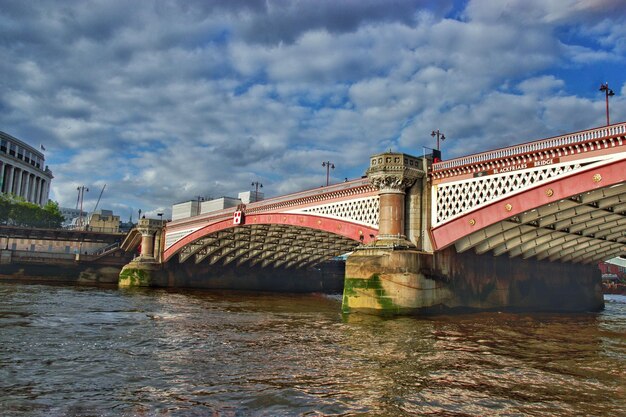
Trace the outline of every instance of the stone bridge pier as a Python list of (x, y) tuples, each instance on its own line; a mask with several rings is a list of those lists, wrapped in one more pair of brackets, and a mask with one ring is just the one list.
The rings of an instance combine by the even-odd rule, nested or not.
[(143, 218), (139, 220), (136, 230), (140, 233), (141, 237), (140, 254), (136, 257), (128, 264), (123, 267), (120, 276), (118, 283), (119, 287), (144, 286), (151, 286), (156, 271), (161, 269), (162, 248), (163, 222), (159, 220)]
[(406, 154), (390, 152), (372, 156), (367, 174), (373, 186), (380, 191), (379, 235), (372, 243), (357, 248), (347, 259), (342, 307), (343, 313), (362, 312), (385, 315), (441, 313), (455, 311), (502, 310), (565, 311), (586, 311), (603, 309), (599, 270), (593, 265), (582, 265), (495, 256), (491, 254), (479, 255), (471, 252), (457, 253), (453, 246), (433, 252), (429, 231), (431, 226), (432, 186), (427, 172), (432, 161), (427, 158), (417, 158)]

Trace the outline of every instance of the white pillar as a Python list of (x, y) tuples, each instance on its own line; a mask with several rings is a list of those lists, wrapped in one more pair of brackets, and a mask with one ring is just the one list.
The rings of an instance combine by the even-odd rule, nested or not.
[(6, 166), (6, 165), (4, 162), (0, 161), (0, 193), (4, 192), (3, 191), (4, 183), (4, 173)]
[(20, 168), (16, 168), (17, 174), (16, 173), (15, 193), (17, 196), (21, 196), (22, 188), (22, 184), (23, 170)]
[(25, 195), (25, 199), (26, 197), (27, 201), (31, 202), (35, 201), (33, 199), (34, 183), (33, 185), (34, 179), (34, 174), (31, 174), (33, 173), (27, 171), (26, 190)]
[(45, 205), (48, 201), (47, 197), (49, 192), (49, 182), (44, 179), (42, 180), (43, 184), (41, 188), (39, 199), (40, 203), (38, 204), (42, 205)]
[(6, 193), (11, 194), (13, 193), (13, 183), (15, 167), (10, 165), (8, 167), (8, 175), (7, 186), (4, 188), (6, 189)]
[(33, 202), (40, 205), (40, 201), (39, 194), (40, 196), (41, 179), (37, 174), (34, 178), (33, 197)]

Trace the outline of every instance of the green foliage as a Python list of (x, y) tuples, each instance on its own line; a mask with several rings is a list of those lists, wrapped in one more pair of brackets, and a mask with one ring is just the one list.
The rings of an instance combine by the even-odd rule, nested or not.
[(26, 201), (23, 198), (4, 194), (0, 196), (0, 224), (6, 224), (24, 227), (53, 228), (60, 228), (63, 221), (63, 217), (59, 211), (58, 203), (50, 201), (43, 207), (37, 205)]

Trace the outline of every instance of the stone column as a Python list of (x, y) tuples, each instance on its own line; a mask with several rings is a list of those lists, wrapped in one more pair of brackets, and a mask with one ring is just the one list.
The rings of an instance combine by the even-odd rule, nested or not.
[(405, 154), (389, 152), (372, 156), (370, 160), (370, 166), (366, 173), (373, 186), (379, 190), (379, 233), (374, 246), (415, 247), (407, 238), (405, 230), (405, 192), (418, 178), (422, 178), (425, 174), (422, 168), (420, 159)]
[(159, 272), (161, 268), (160, 239), (155, 246), (155, 238), (161, 235), (161, 231), (163, 224), (161, 220), (149, 219), (142, 218), (139, 221), (135, 231), (131, 231), (131, 233), (139, 232), (141, 235), (141, 251), (140, 256), (134, 259), (128, 264), (123, 267), (120, 276), (118, 283), (120, 287), (147, 286), (158, 286), (161, 281), (159, 279)]
[(48, 202), (47, 200), (48, 190), (49, 184), (47, 180), (43, 179), (42, 180), (38, 198), (39, 204), (43, 206), (44, 205)]
[(40, 197), (39, 199), (40, 192), (41, 180), (39, 176), (35, 176), (34, 181), (34, 185), (33, 202), (41, 206), (40, 201)]
[(15, 167), (11, 165), (7, 165), (7, 174), (5, 186), (5, 192), (10, 195), (13, 191), (12, 192), (13, 176)]
[(145, 219), (140, 219), (137, 226), (137, 230), (140, 232), (142, 237), (141, 242), (141, 250), (140, 257), (143, 258), (155, 259), (154, 253), (155, 243), (155, 235), (159, 230), (157, 221), (151, 219), (147, 219), (143, 218)]
[(0, 193), (4, 192), (3, 191), (4, 181), (4, 174), (6, 166), (6, 164), (1, 161), (0, 162)]

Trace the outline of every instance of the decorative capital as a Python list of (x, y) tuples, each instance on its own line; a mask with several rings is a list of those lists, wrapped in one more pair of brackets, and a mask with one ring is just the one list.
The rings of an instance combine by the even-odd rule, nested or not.
[(161, 220), (151, 219), (141, 218), (143, 219), (139, 219), (136, 229), (143, 235), (152, 235), (163, 228), (163, 223)]
[(422, 161), (418, 158), (401, 153), (393, 153), (389, 152), (372, 156), (370, 160), (370, 166), (366, 173), (373, 187), (384, 192), (403, 192), (415, 182), (418, 178), (422, 178), (425, 174), (422, 165)]

